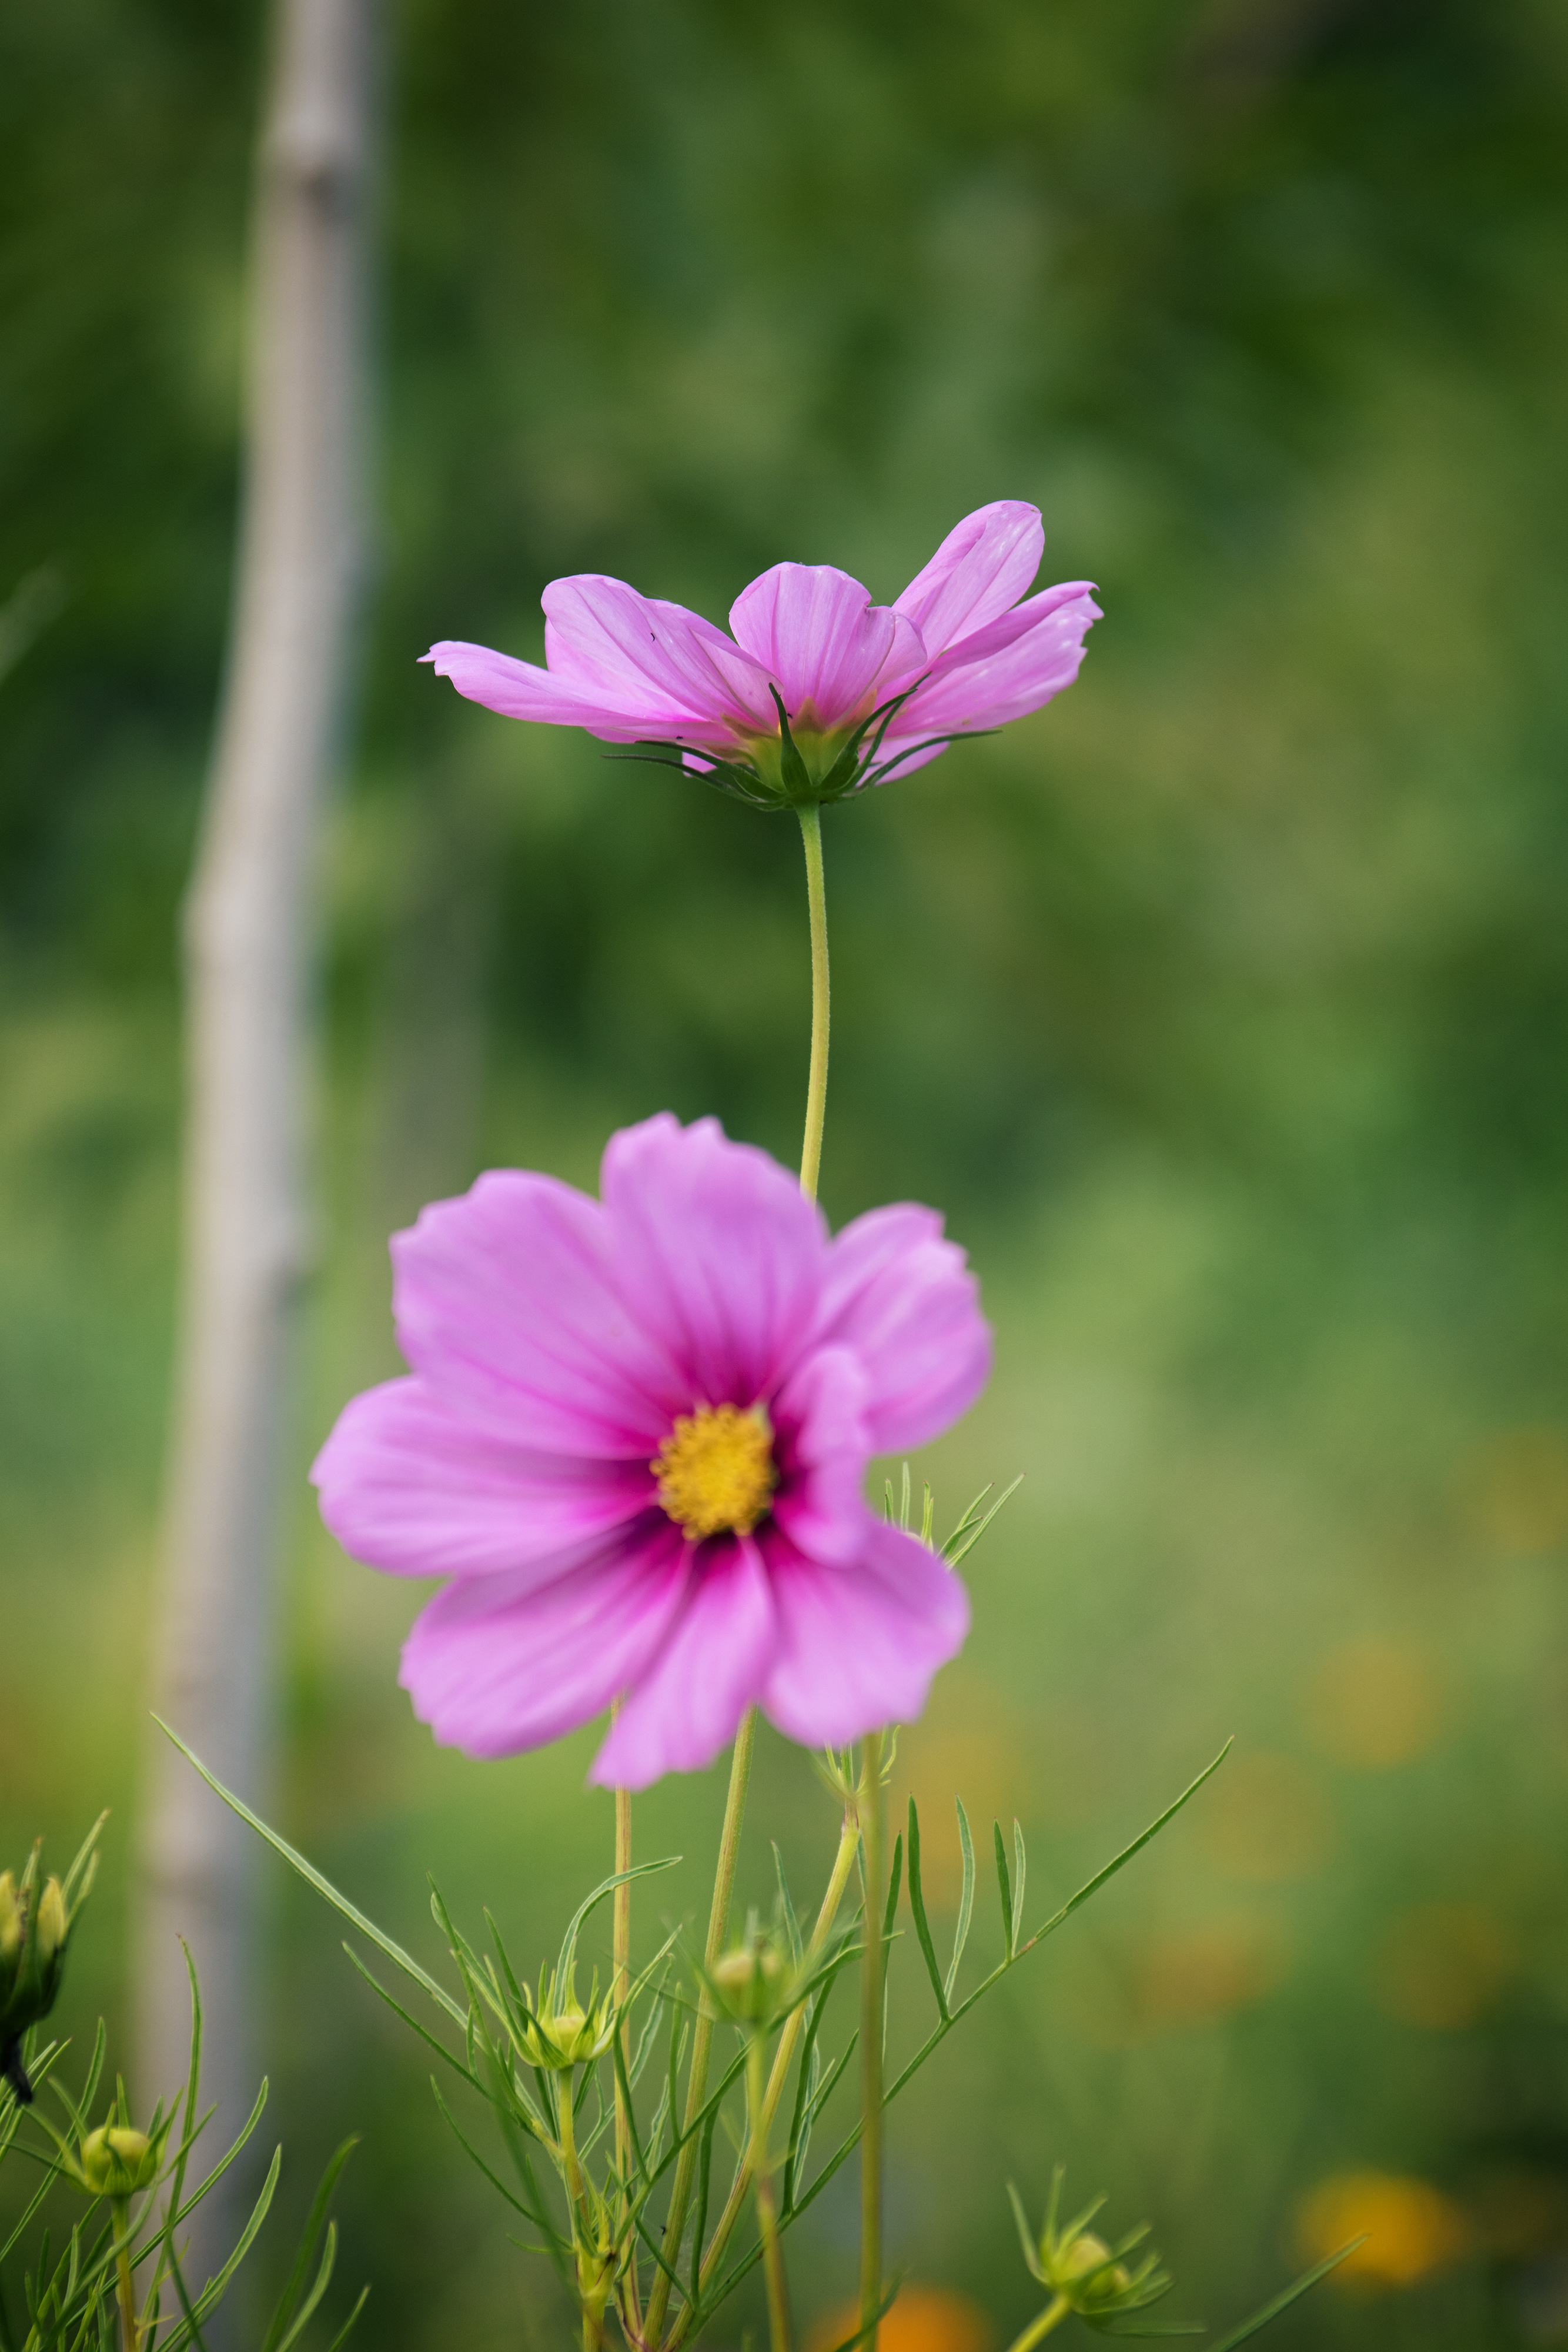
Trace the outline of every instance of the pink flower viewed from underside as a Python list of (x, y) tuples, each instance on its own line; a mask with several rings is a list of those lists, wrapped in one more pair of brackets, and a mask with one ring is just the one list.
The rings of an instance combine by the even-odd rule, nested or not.
[(425, 657), (465, 696), (511, 718), (580, 727), (607, 741), (666, 745), (666, 758), (762, 806), (831, 801), (926, 763), (956, 737), (993, 730), (1040, 708), (1077, 677), (1086, 631), (1101, 614), (1087, 582), (1065, 583), (1030, 595), (1044, 547), (1040, 510), (1019, 500), (985, 506), (958, 524), (892, 606), (876, 606), (862, 583), (831, 566), (780, 563), (749, 584), (730, 610), (731, 636), (684, 606), (645, 597), (622, 582), (592, 573), (556, 581), (544, 592), (546, 668), (464, 641), (440, 641)]
[(353, 1556), (391, 1572), (450, 1579), (416, 1621), (402, 1654), (402, 1681), (439, 1739), (484, 1758), (551, 1741), (624, 1699), (590, 1777), (633, 1789), (712, 1760), (753, 1701), (792, 1739), (837, 1746), (921, 1710), (933, 1673), (962, 1645), (969, 1613), (962, 1582), (934, 1551), (873, 1514), (862, 1493), (868, 1458), (925, 1444), (969, 1407), (988, 1375), (989, 1336), (966, 1261), (932, 1211), (906, 1204), (872, 1211), (831, 1238), (821, 1213), (779, 1164), (705, 1120), (685, 1129), (664, 1113), (611, 1139), (598, 1202), (541, 1173), (491, 1171), (461, 1198), (431, 1205), (392, 1244), (396, 1330), (412, 1373), (356, 1397), (343, 1412), (312, 1470), (328, 1527)]

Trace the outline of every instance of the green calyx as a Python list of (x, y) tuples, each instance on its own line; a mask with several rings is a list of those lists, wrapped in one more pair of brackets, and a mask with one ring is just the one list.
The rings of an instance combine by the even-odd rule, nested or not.
[(1036, 2279), (1092, 2327), (1142, 2310), (1167, 2293), (1172, 2282), (1152, 2250), (1129, 2262), (1147, 2236), (1147, 2225), (1140, 2226), (1113, 2246), (1089, 2228), (1103, 2200), (1099, 2200), (1065, 2225), (1057, 2221), (1064, 2171), (1056, 2168), (1045, 2221), (1038, 2236), (1033, 2232), (1015, 2189), (1009, 2189), (1027, 2266)]
[(768, 2023), (789, 2011), (795, 1970), (780, 1938), (774, 1935), (765, 1936), (752, 1931), (742, 1944), (718, 1957), (707, 1975), (708, 1985), (716, 2004), (736, 2023), (760, 2025)]
[(575, 1995), (572, 1969), (569, 1968), (563, 1980), (553, 1982), (549, 1970), (541, 1970), (538, 2001), (518, 2038), (518, 2050), (529, 2064), (549, 2071), (563, 2071), (576, 2065), (591, 2063), (610, 2047), (615, 2029), (615, 2014), (609, 1998), (599, 1994), (597, 1978), (593, 1980), (586, 2007)]
[[(917, 752), (959, 739), (972, 730), (954, 730), (904, 746), (883, 760), (880, 754), (892, 720), (925, 680), (919, 679), (852, 726), (825, 730), (808, 724), (792, 725), (778, 688), (769, 688), (779, 716), (779, 732), (748, 734), (737, 742), (735, 756), (727, 758), (706, 747), (651, 740), (646, 749), (607, 756), (672, 766), (763, 811), (797, 810), (842, 800), (888, 780)], [(687, 764), (693, 758), (704, 762), (700, 768)]]

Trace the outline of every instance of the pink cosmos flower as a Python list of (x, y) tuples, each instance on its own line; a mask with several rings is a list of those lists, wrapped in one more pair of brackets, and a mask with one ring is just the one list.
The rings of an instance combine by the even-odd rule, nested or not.
[(873, 1211), (831, 1238), (821, 1213), (779, 1164), (706, 1119), (685, 1129), (665, 1113), (612, 1137), (604, 1155), (600, 1202), (537, 1172), (494, 1171), (393, 1239), (394, 1314), (410, 1375), (361, 1394), (344, 1411), (312, 1469), (327, 1525), (352, 1555), (390, 1572), (450, 1579), (413, 1624), (400, 1677), (439, 1739), (483, 1758), (527, 1749), (569, 1732), (624, 1698), (590, 1778), (632, 1789), (711, 1761), (753, 1701), (792, 1739), (837, 1746), (921, 1710), (933, 1673), (962, 1645), (969, 1616), (965, 1587), (937, 1554), (873, 1514), (862, 1492), (869, 1456), (923, 1445), (971, 1404), (989, 1371), (989, 1336), (965, 1258), (931, 1210), (906, 1204)]
[(780, 563), (749, 584), (730, 610), (730, 636), (684, 606), (644, 597), (622, 582), (591, 573), (554, 582), (544, 593), (546, 668), (463, 641), (440, 641), (425, 657), (467, 698), (510, 717), (580, 727), (608, 741), (665, 743), (678, 763), (763, 806), (831, 800), (925, 764), (956, 737), (997, 728), (1044, 705), (1077, 677), (1086, 631), (1101, 614), (1087, 582), (1062, 583), (1029, 596), (1044, 547), (1040, 510), (1019, 500), (998, 500), (961, 521), (891, 607), (877, 606), (861, 583), (831, 566)]

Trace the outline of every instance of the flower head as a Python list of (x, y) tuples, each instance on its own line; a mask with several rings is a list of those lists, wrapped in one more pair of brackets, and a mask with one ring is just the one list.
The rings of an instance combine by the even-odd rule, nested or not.
[(362, 1394), (347, 1406), (313, 1468), (327, 1524), (354, 1556), (392, 1572), (449, 1579), (416, 1622), (403, 1652), (401, 1679), (439, 1738), (478, 1757), (514, 1753), (559, 1737), (624, 1700), (591, 1773), (599, 1783), (636, 1787), (712, 1760), (754, 1701), (786, 1735), (816, 1748), (918, 1714), (934, 1672), (961, 1646), (969, 1615), (963, 1586), (936, 1552), (873, 1515), (862, 1492), (868, 1458), (931, 1440), (974, 1401), (988, 1371), (989, 1339), (965, 1261), (933, 1212), (908, 1204), (873, 1211), (831, 1239), (820, 1212), (779, 1164), (705, 1120), (685, 1129), (664, 1113), (611, 1139), (598, 1202), (543, 1174), (495, 1171), (460, 1199), (436, 1203), (393, 1242), (396, 1328), (411, 1374)]
[(466, 697), (510, 717), (580, 727), (607, 741), (663, 744), (668, 760), (762, 807), (834, 800), (926, 763), (956, 737), (990, 730), (1041, 707), (1076, 677), (1087, 630), (1101, 614), (1086, 582), (1061, 583), (1029, 596), (1044, 545), (1040, 510), (1019, 500), (998, 500), (961, 521), (892, 606), (876, 606), (861, 583), (831, 566), (780, 563), (752, 583), (731, 607), (729, 636), (696, 614), (599, 574), (555, 581), (544, 593), (546, 668), (463, 641), (439, 641), (425, 657)]

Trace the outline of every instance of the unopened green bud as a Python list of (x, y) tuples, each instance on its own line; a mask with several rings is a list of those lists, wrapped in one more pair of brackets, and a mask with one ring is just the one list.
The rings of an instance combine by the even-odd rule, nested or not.
[(6, 2053), (8, 2073), (10, 2053), (25, 2033), (50, 2011), (57, 1989), (70, 1924), (59, 1880), (50, 1877), (39, 1893), (37, 1885), (37, 1849), (19, 1882), (8, 1872), (0, 1876), (0, 2049)]
[(739, 2022), (761, 2022), (775, 2013), (789, 1972), (782, 1953), (770, 1942), (753, 1942), (723, 1955), (714, 1965), (711, 1979), (715, 1993), (727, 2014)]
[(1131, 2276), (1124, 2263), (1112, 2260), (1111, 2250), (1096, 2234), (1086, 2231), (1071, 2241), (1061, 2256), (1059, 2272), (1059, 2289), (1078, 2311), (1092, 2312), (1115, 2300), (1126, 2291)]
[(535, 2022), (524, 2026), (517, 2042), (528, 2063), (552, 2071), (560, 2071), (595, 2060), (610, 2047), (616, 2025), (611, 2002), (599, 1997), (595, 1982), (586, 2009), (578, 2000), (570, 1979), (559, 2002), (555, 1998), (549, 1975), (541, 1975), (539, 2000), (534, 2013)]
[(140, 2130), (121, 2126), (107, 2126), (92, 2131), (82, 2143), (79, 2160), (82, 2180), (93, 2194), (122, 2199), (151, 2186), (158, 2176), (162, 2147)]
[(47, 1966), (62, 1949), (67, 1939), (68, 1925), (61, 1884), (59, 1878), (50, 1875), (38, 1903), (35, 1930), (35, 1939), (40, 1966)]
[(19, 1899), (13, 1874), (8, 1870), (0, 1874), (0, 1969), (13, 1961), (20, 1948), (26, 1928), (26, 1912), (24, 1903)]

